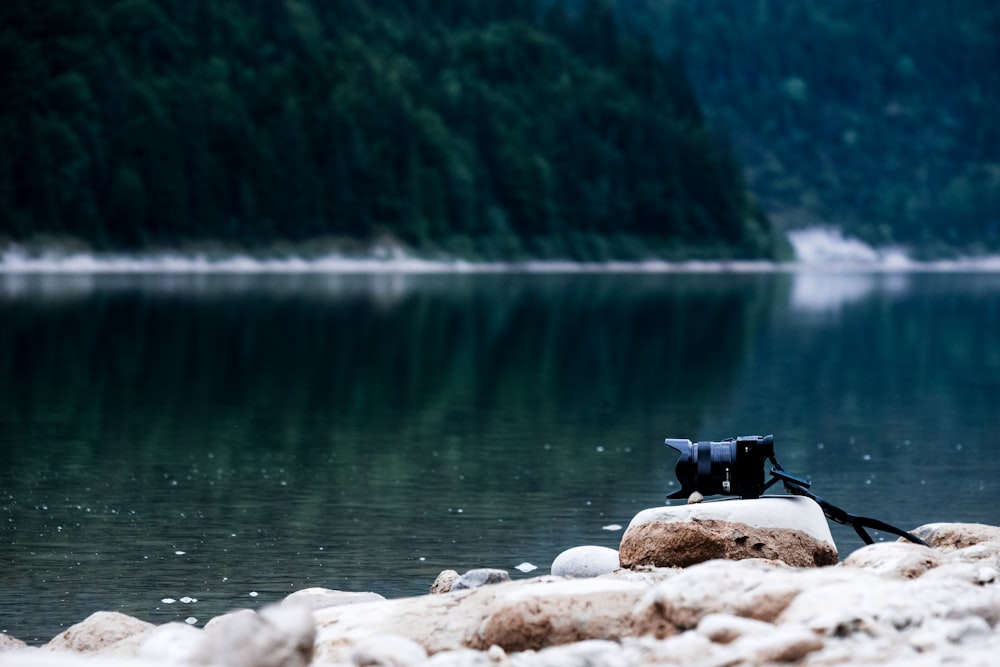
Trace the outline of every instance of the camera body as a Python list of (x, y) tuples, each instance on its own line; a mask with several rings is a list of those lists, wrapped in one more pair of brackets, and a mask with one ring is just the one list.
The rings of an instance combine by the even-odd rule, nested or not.
[(666, 497), (671, 499), (686, 498), (696, 491), (704, 496), (715, 495), (738, 496), (745, 499), (759, 498), (765, 489), (764, 463), (768, 460), (774, 461), (774, 440), (772, 435), (764, 436), (750, 435), (718, 441), (705, 441), (693, 443), (687, 439), (666, 439), (665, 444), (681, 453), (676, 466), (676, 474), (682, 488)]

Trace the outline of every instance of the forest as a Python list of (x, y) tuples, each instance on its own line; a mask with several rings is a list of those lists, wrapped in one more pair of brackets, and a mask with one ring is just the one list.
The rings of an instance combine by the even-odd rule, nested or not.
[(779, 246), (726, 139), (706, 122), (678, 52), (657, 47), (652, 38), (620, 25), (613, 4), (596, 0), (571, 8), (556, 3), (449, 0), (216, 0), (208, 3), (179, 0), (9, 0), (0, 6), (0, 237), (18, 243), (67, 238), (98, 250), (184, 249), (212, 244), (249, 249), (323, 242), (354, 249), (388, 238), (424, 253), (441, 252), (470, 258), (773, 257)]
[(706, 117), (729, 136), (754, 194), (778, 229), (818, 224), (835, 225), (874, 244), (902, 244), (925, 256), (1000, 251), (1000, 5), (992, 0), (878, 0), (675, 0), (616, 0), (617, 13), (629, 30), (649, 35), (661, 52), (680, 52)]

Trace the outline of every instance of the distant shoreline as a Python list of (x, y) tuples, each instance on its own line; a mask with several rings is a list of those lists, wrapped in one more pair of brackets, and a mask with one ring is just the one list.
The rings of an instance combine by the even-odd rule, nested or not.
[(0, 252), (0, 276), (65, 275), (322, 275), (408, 274), (413, 275), (497, 274), (510, 273), (533, 274), (602, 274), (795, 273), (1000, 273), (1000, 256), (931, 261), (908, 261), (904, 263), (850, 262), (811, 263), (798, 261), (776, 262), (757, 260), (709, 260), (669, 261), (665, 260), (582, 262), (566, 260), (533, 260), (502, 262), (483, 262), (460, 259), (428, 259), (412, 256), (386, 258), (331, 255), (312, 258), (259, 259), (246, 255), (211, 257), (200, 255), (163, 254), (149, 255), (50, 254), (30, 255), (14, 251)]
[(790, 231), (787, 236), (795, 256), (787, 261), (725, 258), (691, 259), (668, 259), (658, 258), (593, 261), (551, 258), (531, 258), (504, 260), (480, 260), (442, 254), (434, 255), (412, 251), (391, 241), (362, 249), (278, 247), (257, 254), (236, 248), (176, 249), (130, 253), (93, 251), (73, 244), (0, 245), (0, 275), (24, 274), (438, 274), (515, 273), (538, 274), (579, 273), (665, 274), (686, 273), (778, 273), (801, 272), (845, 273), (899, 273), (1000, 272), (1000, 255), (971, 256), (943, 259), (913, 260), (900, 248), (874, 248), (831, 228), (813, 228)]

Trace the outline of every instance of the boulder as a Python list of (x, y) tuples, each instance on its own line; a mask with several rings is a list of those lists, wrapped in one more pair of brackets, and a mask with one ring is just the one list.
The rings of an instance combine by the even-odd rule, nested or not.
[(358, 667), (408, 667), (422, 663), (427, 660), (427, 653), (421, 645), (408, 638), (395, 635), (376, 635), (357, 642), (352, 651), (351, 662)]
[(457, 571), (448, 569), (449, 570), (444, 570), (437, 576), (430, 589), (430, 594), (441, 594), (450, 592), (454, 582), (458, 579), (459, 575)]
[(620, 568), (618, 551), (610, 548), (599, 546), (579, 546), (564, 551), (557, 556), (551, 566), (551, 575), (579, 578), (592, 577), (613, 572)]
[(158, 626), (142, 634), (125, 638), (101, 651), (100, 657), (144, 660), (162, 664), (209, 665), (241, 667), (304, 667), (312, 662), (315, 639), (315, 626), (312, 611), (308, 605), (284, 604), (267, 606), (257, 612), (245, 609), (215, 617), (207, 623), (204, 630), (182, 623), (173, 622)]
[(844, 561), (843, 566), (861, 568), (882, 575), (901, 578), (916, 578), (941, 564), (940, 556), (934, 549), (906, 541), (908, 542), (888, 542), (871, 544), (854, 551)]
[(355, 645), (362, 640), (378, 635), (398, 635), (416, 641), (430, 654), (465, 649), (488, 650), (493, 644), (509, 652), (533, 649), (591, 639), (615, 639), (632, 634), (632, 610), (648, 589), (648, 585), (613, 578), (567, 579), (547, 576), (452, 592), (447, 595), (431, 595), (317, 610), (314, 614), (317, 622), (316, 663), (349, 662)]
[(4, 633), (0, 633), (0, 652), (18, 650), (27, 648), (27, 644), (20, 640), (10, 636)]
[(485, 650), (494, 644), (507, 651), (522, 651), (572, 643), (593, 639), (616, 639), (633, 635), (633, 609), (645, 591), (641, 586), (611, 579), (592, 578), (586, 579), (556, 581), (544, 586), (512, 588), (507, 586), (487, 607), (485, 616), (473, 635), (467, 639), (469, 647)]
[(932, 547), (947, 549), (960, 549), (986, 542), (1000, 542), (1000, 527), (973, 523), (932, 523), (920, 526), (911, 532)]
[(924, 576), (913, 579), (889, 578), (864, 570), (852, 572), (850, 568), (825, 568), (810, 576), (797, 576), (801, 590), (776, 620), (780, 623), (793, 623), (803, 625), (826, 636), (890, 636), (897, 632), (931, 628), (941, 622), (975, 617), (984, 620), (993, 628), (1000, 619), (1000, 587), (975, 585), (957, 578), (941, 578)]
[(30, 649), (21, 651), (0, 652), (0, 667), (168, 667), (173, 667), (180, 663), (166, 663), (135, 658), (129, 658), (107, 657), (103, 654), (85, 653), (78, 653), (63, 651), (50, 651), (42, 649)]
[(1000, 541), (989, 541), (985, 542), (980, 542), (971, 546), (949, 551), (945, 549), (942, 553), (943, 557), (949, 561), (972, 562), (978, 562), (983, 561), (997, 565), (1000, 565)]
[(203, 631), (187, 623), (171, 622), (159, 626), (145, 634), (123, 640), (101, 654), (102, 661), (108, 656), (134, 657), (158, 663), (175, 664), (200, 664), (201, 645), (204, 637)]
[(837, 551), (825, 517), (819, 505), (810, 499), (797, 496), (768, 496), (749, 500), (726, 500), (687, 505), (653, 508), (642, 511), (633, 518), (623, 536), (619, 550), (621, 566), (629, 568), (641, 565), (652, 565), (662, 567), (685, 567), (712, 559), (739, 560), (753, 558), (777, 560), (792, 566), (811, 567), (836, 564)]
[(351, 592), (315, 587), (295, 591), (287, 596), (280, 604), (287, 604), (304, 605), (313, 610), (333, 606), (345, 605), (384, 600), (383, 596), (373, 592)]
[(636, 633), (654, 636), (661, 639), (696, 628), (706, 614), (720, 613), (772, 623), (780, 616), (802, 590), (802, 582), (791, 575), (797, 571), (774, 561), (748, 559), (740, 561), (713, 560), (692, 566), (650, 588), (634, 611)]
[(198, 664), (230, 665), (234, 667), (305, 667), (312, 662), (315, 639), (315, 627), (312, 610), (308, 605), (292, 604), (269, 605), (256, 613), (247, 614), (240, 612), (226, 615), (206, 628), (191, 662)]
[(722, 613), (711, 613), (702, 617), (697, 625), (697, 631), (716, 643), (727, 644), (746, 636), (764, 636), (774, 630), (776, 626), (768, 622)]
[(44, 646), (45, 649), (86, 653), (100, 651), (126, 638), (144, 633), (154, 628), (152, 624), (118, 612), (97, 611), (85, 619), (57, 635)]
[[(240, 623), (242, 619), (247, 619), (241, 622), (254, 622), (257, 614), (254, 610), (245, 608), (229, 612), (219, 616), (214, 617), (207, 622), (204, 627), (205, 630), (212, 629), (213, 632), (225, 632), (225, 628), (233, 624)], [(285, 604), (284, 600), (281, 604)]]
[(757, 635), (745, 635), (731, 644), (726, 648), (740, 658), (740, 663), (754, 665), (772, 665), (778, 663), (797, 663), (810, 654), (824, 648), (824, 639), (808, 628), (794, 625), (778, 626), (773, 632)]
[(451, 592), (511, 581), (509, 574), (506, 570), (489, 568), (479, 568), (470, 570), (453, 581), (450, 588)]
[(926, 572), (920, 577), (925, 580), (936, 579), (946, 579), (961, 580), (974, 585), (984, 585), (997, 583), (1000, 579), (1000, 571), (995, 567), (978, 563), (947, 560), (940, 565)]

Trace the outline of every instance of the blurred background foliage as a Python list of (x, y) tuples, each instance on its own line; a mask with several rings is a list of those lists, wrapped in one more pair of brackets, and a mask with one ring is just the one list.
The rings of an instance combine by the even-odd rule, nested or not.
[(173, 247), (209, 241), (252, 246), (323, 239), (350, 239), (368, 243), (388, 236), (423, 250), (441, 249), (471, 257), (565, 256), (588, 260), (616, 256), (772, 256), (775, 250), (769, 224), (747, 192), (741, 169), (727, 146), (708, 130), (678, 56), (657, 52), (650, 38), (620, 28), (610, 2), (592, 2), (579, 10), (536, 2), (353, 0), (223, 0), (195, 3), (178, 0), (10, 0), (0, 9), (0, 234), (19, 242), (44, 235), (79, 239), (98, 250)]
[(171, 0), (11, 0), (0, 7), (0, 236), (17, 241), (60, 236), (105, 249), (235, 245), (257, 249), (286, 242), (361, 249), (387, 237), (432, 254), (438, 250), (471, 258), (780, 256), (785, 229), (816, 224), (835, 225), (872, 243), (900, 243), (929, 255), (997, 251), (1000, 240), (1000, 10), (993, 0), (880, 0), (712, 0), (419, 0), (217, 0), (197, 4)]
[(709, 122), (726, 128), (756, 196), (778, 229), (819, 223), (837, 225), (873, 243), (901, 243), (931, 255), (1000, 249), (1000, 5), (990, 0), (878, 0), (711, 0), (616, 0), (615, 6), (623, 24), (650, 37), (662, 52), (680, 52)]

